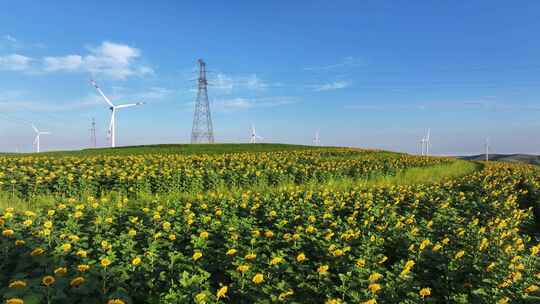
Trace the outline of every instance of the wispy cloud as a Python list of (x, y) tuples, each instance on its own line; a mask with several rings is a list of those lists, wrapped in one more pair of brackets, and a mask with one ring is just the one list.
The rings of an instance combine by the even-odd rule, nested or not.
[(78, 55), (68, 55), (63, 57), (46, 57), (43, 59), (44, 63), (44, 67), (45, 71), (49, 72), (62, 71), (75, 71), (81, 68), (83, 64), (83, 58)]
[(106, 41), (99, 46), (88, 48), (89, 53), (84, 55), (73, 54), (55, 57), (44, 57), (43, 62), (45, 72), (88, 72), (95, 76), (103, 76), (115, 79), (125, 79), (131, 76), (142, 76), (153, 73), (153, 69), (146, 65), (140, 63), (136, 60), (142, 55), (139, 49), (123, 44)]
[(42, 43), (30, 43), (24, 42), (16, 38), (13, 35), (7, 34), (0, 36), (0, 49), (8, 49), (15, 50), (33, 48), (45, 48), (46, 46)]
[(146, 100), (157, 100), (162, 99), (169, 96), (173, 93), (173, 90), (161, 87), (152, 87), (147, 90), (147, 91), (137, 94), (135, 94), (141, 98), (141, 99)]
[(220, 90), (222, 93), (229, 94), (236, 90), (244, 89), (247, 90), (262, 90), (266, 89), (271, 86), (277, 86), (280, 84), (270, 84), (257, 76), (256, 74), (246, 75), (233, 76), (222, 73), (219, 73), (209, 79), (209, 84), (213, 90)]
[(343, 108), (350, 110), (375, 111), (424, 111), (428, 110), (435, 111), (486, 111), (501, 112), (540, 111), (540, 106), (532, 105), (497, 103), (489, 101), (462, 101), (458, 102), (446, 102), (423, 104), (368, 104), (348, 105)]
[(28, 57), (18, 54), (9, 54), (11, 55), (0, 56), (0, 70), (11, 71), (26, 71), (30, 69), (31, 68), (32, 58)]
[(247, 98), (240, 97), (228, 99), (218, 99), (212, 102), (213, 109), (224, 111), (231, 111), (244, 110), (256, 108), (267, 108), (280, 106), (292, 104), (297, 102), (297, 99), (289, 96), (277, 96), (273, 97)]
[(92, 107), (99, 104), (105, 104), (101, 97), (94, 94), (90, 94), (81, 98), (77, 98), (67, 103), (50, 102), (45, 100), (36, 100), (30, 97), (24, 91), (4, 91), (0, 93), (0, 112), (17, 112), (21, 111), (42, 112), (58, 112), (83, 109), (85, 108)]
[(350, 87), (352, 83), (349, 81), (344, 81), (340, 80), (342, 81), (336, 81), (329, 83), (322, 84), (309, 86), (310, 87), (315, 91), (326, 91), (337, 90), (346, 88)]
[(354, 67), (362, 66), (366, 64), (366, 62), (357, 58), (350, 56), (343, 58), (340, 62), (332, 64), (323, 65), (317, 66), (305, 67), (304, 70), (309, 71), (325, 71), (339, 69)]

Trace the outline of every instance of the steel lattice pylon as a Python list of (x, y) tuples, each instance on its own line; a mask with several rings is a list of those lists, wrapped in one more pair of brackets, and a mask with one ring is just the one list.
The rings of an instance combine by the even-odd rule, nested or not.
[(197, 99), (195, 104), (195, 108), (191, 139), (191, 143), (214, 143), (214, 139), (212, 122), (210, 108), (207, 91), (206, 68), (205, 62), (201, 59), (198, 60), (200, 70), (199, 74)]

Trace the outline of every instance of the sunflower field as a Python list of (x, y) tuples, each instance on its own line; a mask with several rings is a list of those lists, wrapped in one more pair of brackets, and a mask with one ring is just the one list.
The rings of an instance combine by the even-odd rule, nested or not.
[[(430, 158), (352, 149), (322, 149), (301, 151), (236, 153), (209, 155), (161, 155), (6, 157), (0, 158), (0, 168), (3, 191), (27, 197), (40, 194), (55, 195), (56, 205), (26, 210), (5, 207), (0, 213), (0, 292), (5, 302), (11, 304), (34, 303), (352, 303), (540, 303), (540, 177), (538, 168), (522, 165), (485, 163), (472, 173), (440, 182), (370, 187), (351, 184), (345, 189), (324, 181), (346, 178), (364, 179), (379, 175), (391, 175), (409, 168), (434, 166), (454, 162), (447, 158)], [(161, 194), (172, 189), (192, 195), (165, 200)], [(306, 182), (319, 182), (321, 187), (305, 187)], [(141, 189), (153, 196), (136, 196)], [(229, 186), (243, 191), (224, 191)], [(257, 191), (260, 184), (266, 185), (265, 191)], [(118, 195), (108, 196), (108, 191), (116, 191)]]
[(96, 196), (112, 191), (127, 193), (134, 193), (142, 191), (157, 193), (176, 191), (195, 193), (215, 189), (219, 187), (249, 187), (259, 184), (276, 185), (284, 183), (302, 184), (311, 181), (318, 182), (346, 177), (359, 178), (375, 174), (390, 175), (401, 169), (439, 164), (449, 161), (441, 158), (418, 158), (401, 154), (372, 152), (349, 149), (321, 149), (314, 151), (299, 151), (248, 153), (235, 153), (211, 155), (154, 154), (119, 156), (90, 156), (86, 157), (70, 156), (56, 156), (0, 157), (0, 189), (26, 196), (51, 193), (71, 196), (85, 194)]

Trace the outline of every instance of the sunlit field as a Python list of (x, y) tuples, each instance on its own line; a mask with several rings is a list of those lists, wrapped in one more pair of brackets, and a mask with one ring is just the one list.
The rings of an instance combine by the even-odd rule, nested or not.
[(0, 251), (0, 293), (8, 303), (354, 303), (540, 303), (540, 178), (537, 166), (461, 161), (449, 158), (425, 157), (371, 150), (278, 145), (169, 145), (160, 146), (0, 156)]

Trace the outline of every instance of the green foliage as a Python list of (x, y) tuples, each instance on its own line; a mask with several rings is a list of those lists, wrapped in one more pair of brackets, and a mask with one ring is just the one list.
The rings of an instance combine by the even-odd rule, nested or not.
[[(480, 165), (443, 158), (425, 158), (350, 149), (316, 149), (288, 151), (193, 155), (167, 154), (25, 157), (0, 159), (5, 196), (23, 204), (19, 194), (36, 201), (32, 211), (22, 211), (23, 205), (3, 209), (0, 214), (0, 293), (5, 300), (23, 299), (25, 303), (250, 303), (429, 303), (536, 303), (540, 281), (540, 237), (535, 225), (534, 207), (539, 200), (540, 178), (538, 169), (526, 166), (491, 164)], [(48, 275), (55, 281), (46, 285)]]

